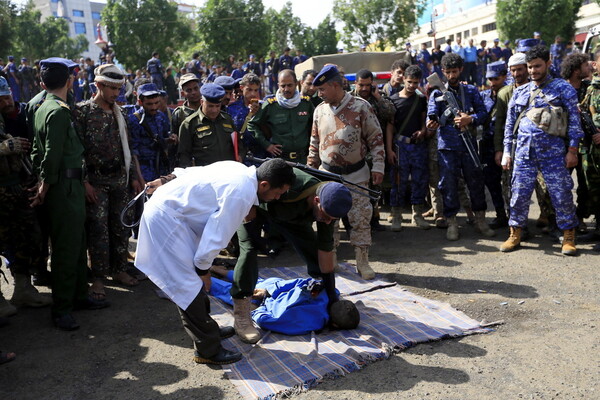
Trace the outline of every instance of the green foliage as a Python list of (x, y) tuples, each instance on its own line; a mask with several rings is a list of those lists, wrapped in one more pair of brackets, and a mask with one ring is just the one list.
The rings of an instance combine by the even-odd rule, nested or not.
[(502, 37), (513, 41), (520, 38), (531, 38), (534, 31), (539, 31), (548, 45), (553, 42), (556, 35), (560, 35), (566, 40), (570, 40), (575, 32), (575, 24), (578, 12), (583, 2), (582, 0), (498, 0), (496, 13), (497, 27)]
[(256, 54), (260, 57), (266, 53), (268, 44), (268, 36), (264, 16), (264, 7), (261, 0), (208, 0), (199, 12), (198, 25), (198, 37), (200, 44), (200, 50), (204, 57), (213, 59), (226, 60), (229, 55), (235, 55), (244, 59), (250, 54)]
[(177, 5), (167, 0), (108, 0), (106, 7), (102, 10), (102, 20), (106, 27), (110, 40), (113, 44), (117, 58), (125, 67), (135, 69), (146, 65), (146, 61), (151, 57), (152, 52), (158, 51), (164, 65), (171, 61), (179, 61), (178, 51), (189, 41), (193, 40), (191, 22), (177, 13)]
[[(69, 38), (69, 27), (66, 19), (51, 17), (41, 23), (41, 13), (34, 9), (32, 1), (19, 10), (7, 0), (0, 0), (0, 34), (2, 38), (0, 48), (4, 54), (11, 52), (17, 57), (25, 56), (33, 60), (55, 56), (70, 58), (75, 58), (88, 48), (88, 41), (83, 34), (73, 38)], [(9, 33), (5, 33), (5, 29), (9, 29)]]
[(375, 43), (380, 50), (384, 50), (388, 46), (395, 47), (399, 40), (407, 38), (417, 25), (418, 16), (424, 11), (426, 0), (335, 0), (333, 9), (334, 17), (344, 23), (342, 39), (349, 49), (355, 48), (362, 44)]

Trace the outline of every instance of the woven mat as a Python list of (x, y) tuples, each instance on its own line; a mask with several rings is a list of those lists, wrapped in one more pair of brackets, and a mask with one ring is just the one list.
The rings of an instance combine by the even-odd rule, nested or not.
[[(244, 344), (235, 336), (223, 342), (225, 348), (242, 352), (245, 357), (235, 364), (223, 366), (224, 371), (245, 399), (269, 399), (289, 396), (309, 389), (325, 379), (332, 379), (357, 370), (370, 363), (388, 358), (392, 354), (419, 343), (463, 336), (491, 331), (480, 327), (479, 323), (447, 304), (420, 297), (393, 283), (378, 280), (364, 281), (353, 270), (349, 264), (340, 264), (341, 272), (336, 275), (336, 286), (344, 298), (354, 301), (362, 317), (358, 329), (346, 331), (330, 331), (326, 329), (318, 334), (291, 336), (262, 331), (262, 338), (256, 345)], [(275, 268), (261, 270), (261, 278), (280, 277), (286, 279), (293, 279), (307, 276), (305, 267)], [(233, 309), (219, 300), (213, 298), (211, 304), (213, 318), (222, 326), (233, 325)]]

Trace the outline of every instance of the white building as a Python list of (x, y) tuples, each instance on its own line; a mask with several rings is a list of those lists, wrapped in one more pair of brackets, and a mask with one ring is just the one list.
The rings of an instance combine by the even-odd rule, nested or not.
[[(80, 34), (84, 34), (89, 42), (88, 50), (81, 55), (84, 57), (89, 57), (96, 61), (98, 60), (100, 53), (100, 48), (94, 44), (97, 39), (97, 25), (101, 19), (101, 12), (106, 4), (98, 2), (92, 2), (88, 0), (33, 0), (36, 9), (40, 11), (43, 19), (53, 16), (65, 18), (68, 22), (69, 28), (69, 36), (74, 37)], [(106, 34), (103, 30), (102, 35), (106, 41)]]
[[(433, 37), (428, 35), (432, 29), (431, 21), (433, 17), (436, 34), (435, 39), (437, 44), (444, 44), (447, 39), (455, 40), (461, 37), (464, 45), (468, 39), (473, 38), (476, 45), (482, 40), (487, 40), (488, 45), (492, 45), (494, 39), (498, 38), (503, 42), (505, 38), (502, 38), (496, 28), (496, 1), (492, 0), (429, 0), (425, 11), (419, 20), (419, 28), (409, 39), (414, 49), (419, 49), (422, 43), (426, 43), (430, 49), (433, 43)], [(600, 8), (594, 0), (585, 0), (578, 15), (578, 20), (576, 24), (576, 34), (575, 41), (583, 42), (588, 29), (600, 23)], [(553, 43), (555, 38), (543, 38), (547, 44)]]

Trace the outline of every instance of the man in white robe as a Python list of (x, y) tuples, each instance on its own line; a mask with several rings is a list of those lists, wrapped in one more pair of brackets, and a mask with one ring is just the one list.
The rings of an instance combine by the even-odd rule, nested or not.
[(247, 167), (240, 163), (232, 161), (217, 162), (208, 166), (177, 169), (171, 174), (149, 184), (156, 189), (151, 199), (147, 202), (140, 223), (135, 266), (143, 272), (178, 306), (184, 327), (194, 342), (196, 363), (227, 364), (241, 359), (241, 354), (229, 351), (221, 346), (221, 339), (235, 334), (232, 327), (219, 328), (217, 324), (210, 316), (210, 303), (206, 294), (210, 289), (210, 277), (208, 271), (220, 250), (226, 247), (236, 230), (259, 201), (269, 201), (277, 199), (288, 190), (294, 180), (292, 168), (279, 158), (264, 162), (260, 167)]

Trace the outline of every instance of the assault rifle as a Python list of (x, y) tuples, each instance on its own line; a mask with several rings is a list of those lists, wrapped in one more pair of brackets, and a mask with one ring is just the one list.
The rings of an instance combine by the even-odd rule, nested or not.
[[(431, 87), (439, 89), (443, 93), (443, 98), (446, 102), (453, 118), (458, 117), (463, 112), (454, 93), (449, 91), (436, 73), (427, 76), (427, 80)], [(459, 135), (468, 152), (470, 157), (478, 169), (483, 170), (483, 165), (482, 165), (477, 152), (471, 140), (469, 131), (463, 127), (460, 131)], [(446, 119), (442, 118), (439, 122), (443, 125)]]
[(580, 116), (581, 114), (581, 118), (582, 128), (584, 133), (583, 144), (584, 147), (589, 148), (593, 145), (592, 136), (595, 134), (600, 133), (594, 122), (590, 113), (586, 111), (581, 111)]
[[(347, 180), (341, 175), (313, 168), (301, 163), (286, 161), (287, 164), (293, 167), (301, 170), (320, 179), (334, 181), (356, 187), (358, 189), (348, 188), (348, 189), (356, 193), (370, 198), (371, 200), (378, 201), (381, 196), (381, 192), (363, 186), (349, 181)], [(259, 164), (266, 162), (269, 158), (264, 159), (255, 157), (250, 152), (246, 154), (245, 160), (255, 162)], [(361, 190), (366, 192), (359, 191)]]

